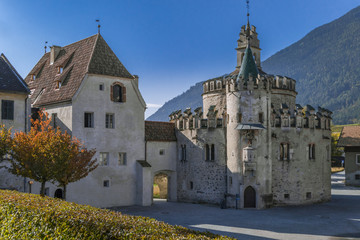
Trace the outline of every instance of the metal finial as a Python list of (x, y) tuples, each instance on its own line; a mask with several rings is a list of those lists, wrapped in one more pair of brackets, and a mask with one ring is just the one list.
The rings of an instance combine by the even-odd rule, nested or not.
[(45, 41), (45, 46), (44, 45), (45, 55), (47, 51), (47, 45), (46, 44), (49, 42)]
[(100, 20), (98, 19), (96, 19), (96, 22), (100, 23), (98, 25), (98, 34), (100, 34), (100, 27), (101, 29)]
[(249, 23), (249, 18), (250, 14), (249, 11), (250, 7), (249, 4), (249, 0), (246, 0), (247, 6), (247, 19)]

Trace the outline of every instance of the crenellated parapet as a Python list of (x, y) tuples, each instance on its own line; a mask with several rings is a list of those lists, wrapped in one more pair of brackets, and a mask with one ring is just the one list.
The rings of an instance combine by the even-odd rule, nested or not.
[(203, 94), (212, 93), (216, 93), (223, 92), (225, 89), (225, 83), (226, 75), (224, 76), (208, 80), (203, 83)]
[(196, 108), (192, 113), (191, 108), (188, 108), (182, 112), (181, 110), (175, 111), (169, 115), (170, 121), (171, 122), (175, 123), (176, 128), (181, 131), (185, 130), (204, 129), (208, 129), (221, 128), (226, 127), (225, 121), (226, 115), (224, 111), (221, 115), (215, 106), (210, 106), (207, 112), (206, 118), (203, 118), (204, 114), (201, 107)]
[(331, 116), (332, 112), (324, 108), (319, 107), (317, 112), (311, 105), (307, 105), (303, 107), (297, 103), (294, 109), (291, 109), (284, 103), (278, 108), (271, 103), (271, 127), (292, 128), (304, 128), (317, 129), (330, 130), (331, 120)]

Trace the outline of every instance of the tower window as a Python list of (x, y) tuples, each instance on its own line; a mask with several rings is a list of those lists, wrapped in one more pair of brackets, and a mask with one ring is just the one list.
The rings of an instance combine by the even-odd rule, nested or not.
[(311, 192), (307, 192), (306, 195), (306, 199), (311, 199), (312, 195)]
[(281, 143), (280, 146), (280, 160), (290, 160), (289, 157), (289, 143)]
[(308, 147), (308, 155), (309, 153), (308, 157), (310, 161), (311, 160), (315, 159), (315, 144), (309, 144)]
[(99, 86), (99, 90), (102, 91), (104, 90), (104, 84), (100, 84)]
[(264, 119), (263, 118), (263, 113), (259, 113), (259, 122), (262, 123), (263, 123)]

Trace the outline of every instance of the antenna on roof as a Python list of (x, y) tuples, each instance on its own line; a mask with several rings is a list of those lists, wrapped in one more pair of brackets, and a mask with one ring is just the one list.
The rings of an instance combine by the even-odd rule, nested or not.
[(100, 24), (100, 19), (95, 19), (97, 20), (95, 21), (99, 23), (98, 26), (98, 34), (100, 34), (100, 30), (101, 26)]
[(45, 55), (47, 51), (47, 45), (46, 44), (49, 42), (45, 41), (45, 46), (44, 45)]

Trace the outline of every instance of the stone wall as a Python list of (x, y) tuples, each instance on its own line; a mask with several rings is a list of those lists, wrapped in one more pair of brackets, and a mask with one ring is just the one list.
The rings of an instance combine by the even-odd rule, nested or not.
[[(178, 201), (191, 202), (195, 202), (199, 203), (203, 202), (217, 204), (224, 199), (224, 195), (226, 192), (226, 156), (225, 133), (223, 128), (218, 128), (214, 129), (204, 129), (177, 131), (178, 149), (179, 154), (177, 162)], [(214, 144), (215, 148), (215, 160), (205, 160), (205, 147), (206, 143), (210, 145)], [(186, 144), (186, 159), (182, 159), (182, 147)]]

